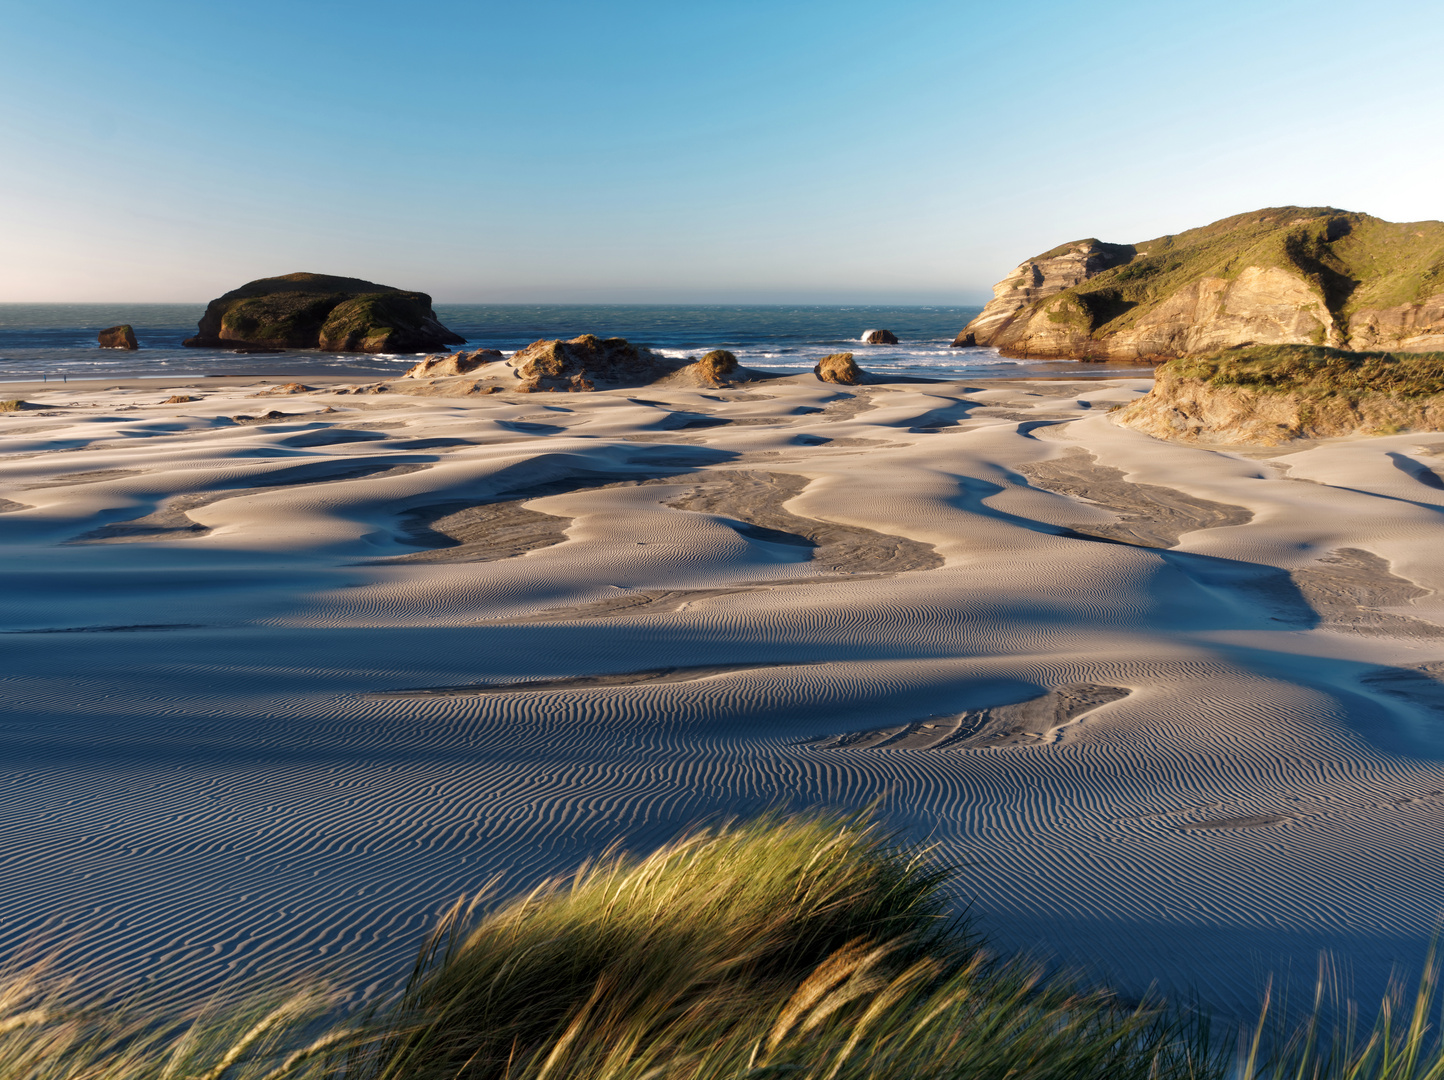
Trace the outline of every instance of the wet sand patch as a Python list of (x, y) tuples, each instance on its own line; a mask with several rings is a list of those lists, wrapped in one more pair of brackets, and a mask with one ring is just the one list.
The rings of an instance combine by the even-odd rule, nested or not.
[(1421, 619), (1384, 612), (1378, 608), (1402, 606), (1431, 592), (1406, 579), (1393, 574), (1388, 561), (1368, 550), (1339, 547), (1310, 567), (1293, 571), (1290, 576), (1304, 598), (1329, 626), (1369, 636), (1444, 637), (1444, 628)]
[(690, 477), (673, 477), (668, 483), (694, 481), (691, 491), (666, 501), (672, 507), (732, 518), (767, 533), (742, 534), (750, 538), (776, 541), (784, 536), (794, 538), (783, 542), (812, 548), (812, 562), (838, 572), (900, 573), (905, 571), (937, 569), (944, 561), (930, 544), (859, 527), (803, 517), (786, 510), (782, 504), (801, 494), (811, 481), (798, 474), (744, 470), (719, 470)]
[(1095, 709), (1128, 696), (1129, 689), (1098, 684), (1083, 683), (1064, 686), (1024, 702), (964, 711), (954, 716), (936, 716), (899, 725), (818, 737), (802, 744), (820, 749), (898, 749), (921, 750), (961, 749), (1038, 744), (1050, 741), (1058, 731)]
[(1206, 500), (1163, 486), (1130, 482), (1120, 469), (1098, 464), (1095, 457), (1079, 447), (1071, 447), (1060, 457), (1040, 462), (1020, 464), (1017, 468), (1035, 487), (1098, 506), (1119, 515), (1120, 522), (1104, 524), (1073, 524), (1068, 527), (1078, 533), (1147, 547), (1170, 548), (1177, 545), (1182, 534), (1197, 530), (1245, 524), (1253, 520), (1253, 512), (1243, 507)]

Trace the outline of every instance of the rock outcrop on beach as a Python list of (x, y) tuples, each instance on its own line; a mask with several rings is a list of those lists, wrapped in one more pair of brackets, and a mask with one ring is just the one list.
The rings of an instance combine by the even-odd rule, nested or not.
[(516, 353), (508, 362), (520, 383), (514, 389), (523, 392), (557, 391), (576, 392), (612, 387), (644, 385), (676, 372), (689, 364), (689, 360), (669, 358), (621, 338), (600, 339), (589, 333), (567, 341), (555, 339), (537, 341)]
[(1112, 414), (1116, 422), (1159, 438), (1185, 442), (1276, 445), (1293, 439), (1390, 434), (1406, 431), (1444, 431), (1444, 353), (1349, 352), (1318, 346), (1252, 346), (1199, 357), (1172, 359), (1159, 367), (1151, 393)]
[(98, 335), (98, 340), (100, 348), (120, 349), (133, 351), (138, 349), (138, 343), (131, 324), (122, 324), (101, 330)]
[(829, 354), (823, 358), (814, 366), (814, 373), (818, 379), (824, 382), (846, 385), (858, 385), (865, 379), (866, 373), (857, 365), (851, 352)]
[(865, 332), (860, 339), (866, 344), (883, 344), (894, 345), (899, 343), (898, 339), (892, 331), (885, 329), (873, 329)]
[(487, 364), (501, 361), (506, 359), (501, 351), (493, 349), (480, 349), (467, 352), (458, 352), (448, 355), (428, 356), (407, 370), (402, 377), (415, 379), (426, 378), (445, 378), (466, 375)]
[(1132, 245), (1109, 244), (1092, 239), (1069, 243), (1024, 262), (994, 288), (994, 298), (956, 338), (955, 346), (987, 345), (1011, 357), (1155, 362), (1250, 344), (1317, 345), (1356, 350), (1381, 349), (1412, 352), (1444, 349), (1444, 222), (1396, 223), (1331, 208), (1281, 207), (1239, 215), (1197, 229)]
[(619, 338), (600, 339), (589, 333), (569, 340), (551, 339), (534, 342), (506, 359), (500, 351), (487, 349), (428, 357), (412, 366), (400, 379), (429, 381), (431, 385), (423, 390), (400, 384), (394, 387), (407, 393), (440, 394), (450, 396), (506, 392), (584, 392), (658, 385), (725, 389), (737, 381), (768, 377), (740, 366), (735, 355), (726, 350), (713, 350), (700, 357), (669, 357)]
[(200, 321), (197, 335), (184, 341), (185, 346), (219, 348), (233, 347), (318, 349), (337, 352), (402, 353), (430, 351), (466, 341), (439, 323), (428, 294), (406, 291), (358, 279), (308, 273), (295, 273), (251, 282), (212, 301)]

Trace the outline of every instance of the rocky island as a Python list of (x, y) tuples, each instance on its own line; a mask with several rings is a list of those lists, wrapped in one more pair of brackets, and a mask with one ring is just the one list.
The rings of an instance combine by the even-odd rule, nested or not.
[(334, 352), (401, 353), (426, 352), (466, 341), (440, 323), (435, 314), (430, 296), (358, 279), (310, 273), (294, 273), (252, 281), (210, 302), (199, 324), (198, 333), (184, 342), (185, 346), (216, 348), (317, 349)]
[(119, 349), (134, 351), (139, 348), (133, 328), (130, 324), (121, 324), (100, 331), (97, 337), (100, 348)]
[(1024, 262), (994, 288), (994, 299), (959, 333), (954, 346), (987, 345), (1010, 357), (1154, 362), (1246, 345), (1310, 345), (1352, 350), (1428, 351), (1444, 349), (1444, 222), (1391, 223), (1359, 212), (1288, 206), (1242, 214), (1178, 234), (1134, 244), (1115, 244), (1089, 239), (1067, 243)]

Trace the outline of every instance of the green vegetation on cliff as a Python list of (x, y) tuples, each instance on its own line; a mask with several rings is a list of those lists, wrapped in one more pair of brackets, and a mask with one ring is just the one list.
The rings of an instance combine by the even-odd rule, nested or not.
[(1150, 393), (1115, 412), (1117, 422), (1160, 438), (1191, 442), (1277, 444), (1300, 438), (1325, 438), (1444, 430), (1444, 353), (1351, 352), (1319, 346), (1279, 345), (1236, 348), (1203, 356), (1172, 359), (1160, 366)]
[(1136, 244), (1130, 261), (1090, 278), (1072, 290), (1090, 317), (1090, 329), (1116, 331), (1132, 326), (1152, 305), (1206, 276), (1232, 282), (1246, 267), (1275, 268), (1301, 276), (1318, 290), (1330, 311), (1345, 321), (1358, 310), (1419, 303), (1444, 290), (1444, 222), (1392, 223), (1367, 215), (1323, 208), (1282, 207), (1233, 216), (1200, 228)]
[(1353, 352), (1318, 346), (1254, 346), (1227, 350), (1204, 356), (1170, 360), (1159, 372), (1175, 378), (1197, 380), (1215, 388), (1242, 387), (1271, 392), (1297, 394), (1312, 398), (1341, 397), (1354, 399), (1371, 394), (1413, 398), (1444, 394), (1444, 353)]

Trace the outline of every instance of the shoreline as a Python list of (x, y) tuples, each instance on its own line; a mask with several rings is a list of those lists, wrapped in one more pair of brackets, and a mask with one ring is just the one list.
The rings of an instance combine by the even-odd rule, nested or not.
[[(266, 386), (300, 382), (324, 388), (381, 382), (394, 383), (401, 381), (399, 376), (370, 378), (288, 371), (263, 375), (136, 375), (107, 378), (78, 378), (63, 382), (53, 380), (0, 380), (0, 386), (23, 393), (62, 392), (68, 389), (95, 391), (117, 386), (126, 389), (217, 389), (230, 386)], [(870, 381), (860, 386), (872, 386), (1016, 381), (1065, 382), (1071, 379), (1107, 380), (1120, 379), (1152, 379), (1153, 372), (1140, 373), (1099, 370), (1101, 365), (1079, 362), (1081, 370), (1074, 374), (1067, 373), (1030, 375), (989, 374), (943, 377), (870, 375)], [(813, 378), (810, 370), (772, 371), (754, 368), (769, 382), (778, 379)], [(649, 386), (639, 385), (629, 391), (648, 390)], [(426, 380), (414, 380), (418, 386), (426, 385)]]

